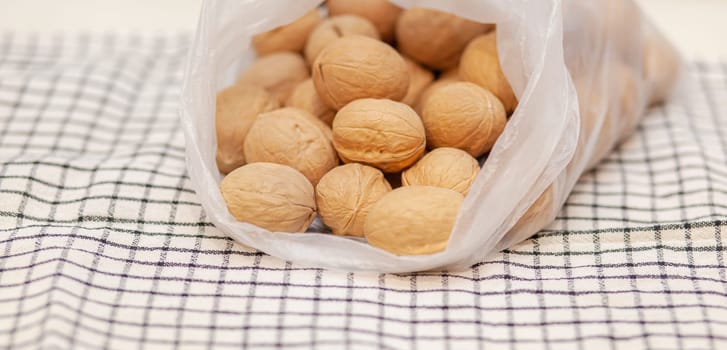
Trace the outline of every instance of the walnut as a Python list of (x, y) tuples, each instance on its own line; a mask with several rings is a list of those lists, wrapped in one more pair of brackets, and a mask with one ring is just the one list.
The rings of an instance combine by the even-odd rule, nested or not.
[(433, 69), (444, 70), (454, 67), (458, 64), (463, 51), (469, 42), (476, 37), (492, 29), (494, 25), (475, 22), (446, 12), (424, 8), (411, 8), (404, 11), (397, 21), (396, 30), (397, 43), (401, 53)]
[(394, 38), (395, 27), (397, 19), (401, 13), (401, 9), (387, 0), (368, 0), (364, 1), (358, 0), (327, 0), (327, 6), (331, 16), (336, 16), (344, 14), (349, 14), (358, 15), (367, 19), (373, 23), (379, 32), (383, 40), (391, 42)]
[(425, 131), (420, 119), (410, 107), (402, 103), (384, 99), (362, 99), (349, 103), (337, 113), (333, 123), (333, 144), (339, 155), (344, 162), (358, 162), (376, 167), (386, 172), (397, 172), (409, 166), (418, 160), (424, 153), (426, 144)]
[(313, 63), (322, 50), (335, 40), (343, 36), (360, 35), (366, 36), (378, 40), (380, 36), (375, 26), (369, 21), (362, 17), (354, 15), (342, 15), (327, 19), (320, 24), (311, 34), (306, 44), (304, 52), (306, 58), (309, 64)]
[(302, 51), (310, 34), (322, 20), (318, 9), (313, 9), (300, 18), (286, 25), (281, 26), (267, 32), (256, 35), (252, 38), (252, 44), (259, 56), (261, 56), (277, 52), (291, 51), (298, 52)]
[(314, 86), (312, 79), (307, 79), (296, 86), (292, 93), (285, 103), (285, 107), (293, 107), (305, 110), (317, 117), (329, 126), (331, 126), (336, 113), (336, 111), (332, 109), (321, 100)]
[(392, 191), (385, 195), (374, 205), (366, 219), (364, 226), (364, 234), (369, 244), (397, 255), (421, 255), (437, 253), (446, 249), (449, 237), (458, 213), (463, 201), (463, 196), (458, 192), (438, 187), (422, 186), (405, 186)]
[(355, 35), (342, 37), (329, 44), (319, 55), (313, 64), (312, 73), (315, 87), (321, 98), (326, 104), (335, 109), (340, 109), (351, 101), (363, 98), (386, 98), (399, 101), (406, 95), (409, 84), (409, 73), (405, 62), (395, 50), (383, 42), (368, 37)]
[(413, 166), (402, 173), (402, 184), (406, 186), (415, 185), (419, 185), (440, 187), (450, 189), (466, 195), (477, 176), (480, 169), (478, 161), (466, 152), (459, 149), (445, 147), (436, 149), (427, 154)]
[(499, 100), (490, 92), (474, 84), (466, 82), (457, 82), (443, 86), (432, 93), (424, 103), (421, 116), (425, 127), (427, 140), (431, 148), (446, 147), (452, 147), (462, 149), (477, 158), (490, 150), (499, 136), (503, 131), (507, 121), (504, 109)]
[(249, 131), (244, 143), (244, 154), (247, 162), (271, 162), (290, 166), (300, 171), (313, 185), (317, 184), (321, 177), (331, 169), (338, 165), (338, 159), (331, 143), (331, 131), (324, 123), (306, 111), (294, 108), (284, 108), (259, 115)]
[(372, 167), (356, 163), (352, 163), (335, 168), (322, 177), (316, 188), (316, 201), (320, 215), (324, 223), (330, 227), (334, 234), (356, 236), (362, 237), (364, 222), (372, 206), (382, 197), (392, 189), (381, 171)]
[(243, 142), (249, 130), (258, 114), (274, 110), (279, 107), (277, 100), (262, 88), (254, 86), (236, 85), (220, 91), (216, 99), (216, 108), (215, 121), (217, 140), (217, 146), (216, 161), (220, 172), (226, 174), (245, 164), (245, 160), (243, 152)]
[(460, 61), (460, 66), (459, 75), (464, 80), (472, 82), (492, 92), (502, 103), (507, 113), (510, 114), (514, 111), (518, 103), (510, 84), (502, 71), (499, 60), (496, 42), (496, 32), (493, 31), (487, 34), (482, 35), (471, 41), (465, 50)]
[(316, 206), (313, 186), (299, 171), (287, 166), (270, 163), (252, 163), (234, 170), (223, 179), (220, 185), (221, 193), (230, 213), (238, 220), (256, 225), (270, 231), (279, 232), (305, 232), (315, 217), (316, 213)]
[(410, 80), (407, 95), (400, 101), (412, 107), (416, 106), (422, 93), (434, 80), (434, 74), (427, 69), (420, 66), (419, 64), (408, 58), (404, 57), (404, 59), (407, 64)]
[(309, 78), (309, 71), (304, 59), (298, 54), (290, 52), (281, 52), (272, 54), (259, 58), (248, 67), (242, 74), (237, 84), (252, 85), (263, 87), (276, 97), (280, 103), (285, 102), (297, 84)]

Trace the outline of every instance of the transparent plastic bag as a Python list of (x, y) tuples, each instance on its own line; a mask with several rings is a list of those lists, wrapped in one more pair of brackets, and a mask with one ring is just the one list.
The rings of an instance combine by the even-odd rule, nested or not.
[(677, 53), (646, 19), (632, 0), (545, 0), (541, 1), (487, 0), (391, 0), (402, 7), (427, 7), (446, 11), (477, 21), (497, 24), (498, 51), (503, 70), (519, 100), (518, 108), (511, 117), (504, 132), (495, 145), (464, 202), (445, 251), (427, 256), (397, 256), (369, 245), (361, 240), (321, 233), (271, 233), (253, 225), (236, 221), (228, 212), (219, 190), (220, 175), (215, 162), (215, 94), (222, 88), (231, 85), (255, 55), (250, 43), (252, 36), (290, 22), (320, 4), (320, 0), (219, 0), (205, 2), (185, 73), (180, 113), (186, 139), (187, 166), (192, 184), (210, 220), (221, 230), (239, 242), (272, 255), (306, 265), (353, 271), (373, 271), (398, 273), (438, 269), (453, 270), (466, 268), (495, 252), (524, 240), (552, 221), (581, 174), (600, 160), (621, 140), (632, 132), (649, 104), (665, 99), (673, 84), (680, 64)]

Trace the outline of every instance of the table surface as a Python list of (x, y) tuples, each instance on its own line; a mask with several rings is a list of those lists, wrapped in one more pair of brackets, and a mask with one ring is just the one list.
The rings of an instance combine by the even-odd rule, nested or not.
[[(157, 0), (153, 1), (133, 0), (107, 0), (102, 2), (90, 0), (73, 0), (59, 1), (37, 0), (4, 0), (1, 6), (5, 8), (0, 14), (0, 31), (31, 32), (74, 32), (87, 31), (91, 32), (142, 33), (167, 33), (194, 30), (201, 0)], [(727, 11), (727, 0), (637, 0), (648, 14), (674, 42), (687, 58), (709, 61), (716, 61), (727, 58), (727, 45), (722, 45), (720, 35), (727, 32), (727, 23), (722, 17)], [(44, 7), (44, 11), (37, 10)]]

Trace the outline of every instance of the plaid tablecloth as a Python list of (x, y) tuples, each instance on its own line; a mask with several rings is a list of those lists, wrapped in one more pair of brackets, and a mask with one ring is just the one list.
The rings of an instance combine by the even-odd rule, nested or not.
[(183, 140), (176, 113), (178, 90), (187, 42), (186, 36), (149, 38), (106, 36), (52, 37), (3, 35), (0, 41), (0, 347), (11, 349), (253, 348), (408, 349), (446, 348), (451, 349), (727, 349), (727, 281), (725, 257), (727, 218), (727, 64), (689, 63), (686, 88), (678, 101), (651, 111), (636, 135), (614, 152), (599, 168), (583, 177), (556, 222), (532, 239), (461, 272), (402, 275), (347, 273), (316, 269), (285, 262), (234, 243), (207, 221), (185, 174)]

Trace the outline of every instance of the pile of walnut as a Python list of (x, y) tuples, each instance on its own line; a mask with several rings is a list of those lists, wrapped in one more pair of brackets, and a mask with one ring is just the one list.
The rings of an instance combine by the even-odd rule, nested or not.
[[(386, 1), (327, 0), (329, 18), (322, 18), (317, 8), (292, 23), (252, 38), (259, 58), (243, 72), (236, 84), (218, 93), (216, 115), (218, 168), (226, 176), (220, 186), (229, 211), (236, 219), (278, 232), (305, 232), (318, 213), (334, 234), (366, 238), (369, 244), (399, 255), (429, 254), (444, 250), (461, 204), (480, 168), (477, 158), (489, 153), (518, 102), (500, 68), (496, 50), (494, 25), (478, 23), (435, 10), (417, 8), (402, 10)], [(392, 183), (401, 182), (401, 187), (392, 190)]]

